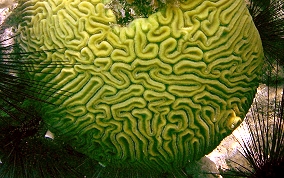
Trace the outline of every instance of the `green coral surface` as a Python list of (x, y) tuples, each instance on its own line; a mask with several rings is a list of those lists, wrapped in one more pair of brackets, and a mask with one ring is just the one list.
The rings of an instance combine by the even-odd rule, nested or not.
[[(167, 171), (182, 167), (189, 161), (198, 159), (213, 150), (223, 138), (230, 134), (243, 119), (251, 104), (255, 94), (262, 62), (262, 48), (260, 38), (243, 0), (184, 0), (161, 9), (146, 18), (137, 18), (125, 27), (116, 24), (116, 17), (102, 0), (29, 0), (21, 5), (23, 19), (18, 27), (19, 33), (18, 39), (24, 52), (28, 52), (26, 67), (29, 77), (37, 81), (46, 82), (49, 87), (57, 90), (47, 97), (44, 91), (40, 97), (56, 105), (58, 107), (46, 107), (44, 119), (52, 131), (66, 137), (66, 141), (79, 151), (99, 161), (103, 164), (119, 167), (141, 168)], [(40, 85), (37, 90), (41, 90)]]

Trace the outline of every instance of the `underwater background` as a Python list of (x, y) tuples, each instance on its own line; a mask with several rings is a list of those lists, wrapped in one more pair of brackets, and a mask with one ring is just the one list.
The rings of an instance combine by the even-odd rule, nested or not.
[[(2, 177), (117, 177), (185, 177), (196, 176), (188, 168), (190, 164), (186, 163), (189, 157), (193, 160), (201, 157), (215, 148), (222, 139), (232, 131), (226, 131), (225, 135), (216, 135), (216, 141), (201, 144), (200, 148), (193, 148), (202, 152), (189, 155), (181, 154), (179, 159), (184, 161), (174, 163), (174, 170), (171, 165), (163, 167), (161, 171), (146, 171), (137, 170), (141, 165), (130, 165), (127, 160), (119, 159), (108, 165), (101, 161), (94, 161), (107, 158), (109, 153), (103, 155), (102, 159), (97, 153), (97, 149), (93, 154), (88, 138), (85, 142), (81, 142), (90, 135), (83, 135), (78, 140), (76, 128), (71, 128), (66, 124), (57, 124), (62, 117), (71, 119), (80, 115), (85, 109), (73, 107), (76, 98), (85, 98), (82, 94), (74, 95), (75, 85), (66, 88), (63, 79), (69, 79), (73, 72), (68, 69), (75, 68), (79, 71), (90, 69), (84, 67), (90, 65), (88, 48), (80, 52), (84, 55), (74, 59), (80, 59), (80, 66), (71, 58), (67, 61), (59, 61), (61, 54), (75, 55), (69, 49), (80, 49), (80, 41), (66, 42), (63, 47), (60, 42), (53, 44), (47, 41), (46, 48), (38, 48), (33, 43), (41, 43), (41, 36), (37, 37), (24, 28), (30, 25), (25, 23), (30, 19), (35, 22), (42, 18), (39, 12), (33, 20), (29, 6), (36, 1), (28, 1), (12, 11), (15, 14), (10, 16), (6, 22), (2, 24), (2, 34), (6, 33), (8, 28), (19, 24), (25, 33), (21, 34), (13, 33), (11, 37), (12, 41), (8, 41), (9, 37), (2, 35), (1, 46), (1, 139), (1, 166), (0, 171)], [(252, 135), (261, 135), (253, 140), (252, 145), (241, 147), (245, 149), (243, 156), (249, 159), (250, 164), (263, 160), (263, 165), (252, 165), (252, 168), (236, 170), (224, 174), (223, 176), (240, 174), (245, 177), (253, 176), (264, 167), (272, 168), (276, 164), (279, 171), (283, 164), (283, 147), (282, 102), (269, 95), (269, 91), (273, 91), (270, 87), (281, 86), (282, 82), (281, 74), (283, 62), (283, 1), (266, 1), (250, 1), (248, 7), (261, 37), (264, 54), (265, 63), (261, 73), (263, 74), (261, 82), (268, 85), (267, 100), (274, 102), (265, 103), (263, 107), (257, 108), (250, 117), (254, 121), (258, 121), (254, 126), (260, 123), (268, 125), (264, 130)], [(128, 54), (126, 50), (108, 52), (109, 46), (104, 42), (92, 49), (98, 57), (96, 65), (100, 66), (102, 70), (112, 63), (103, 58), (112, 54), (112, 59), (118, 61), (117, 69), (112, 68), (115, 72), (121, 72), (119, 60), (131, 60), (131, 49)], [(138, 85), (134, 85), (118, 95), (115, 101), (122, 99), (132, 92), (144, 93), (145, 98), (149, 97), (148, 102), (160, 102), (164, 103), (171, 102), (170, 95), (166, 100), (153, 99), (166, 96), (158, 92), (146, 92)], [(138, 13), (134, 15), (115, 12), (122, 16), (118, 22), (122, 24), (117, 31), (121, 34), (130, 21), (136, 18), (147, 17), (150, 9), (141, 5), (142, 9), (133, 11)], [(151, 56), (155, 55), (155, 46), (149, 46), (144, 54), (140, 55), (138, 59), (146, 59), (153, 58), (151, 65), (156, 68), (154, 64), (161, 64)], [(170, 52), (176, 49), (170, 46), (172, 41), (168, 40), (169, 44), (165, 49), (166, 59), (172, 56), (173, 61), (168, 62), (172, 63), (178, 60), (178, 55)], [(143, 71), (148, 71), (146, 65), (148, 61), (136, 60), (133, 66), (141, 66)], [(167, 25), (164, 30), (160, 31), (156, 38), (154, 33), (153, 41), (165, 38)], [(120, 143), (125, 143), (128, 147), (122, 148), (122, 154), (128, 154), (129, 142), (122, 139)], [(165, 8), (163, 3), (154, 4), (154, 13), (161, 9)], [(58, 110), (57, 104), (62, 105), (62, 99), (67, 103), (68, 112), (63, 108)], [(254, 93), (244, 92), (238, 94), (239, 98), (245, 93), (250, 96), (244, 96), (252, 101)], [(234, 113), (227, 113), (228, 117), (233, 114), (234, 118), (230, 124), (239, 124), (238, 119)], [(241, 120), (249, 109), (248, 105), (246, 109), (238, 111)], [(125, 6), (125, 11), (130, 12), (133, 7), (139, 7), (139, 4), (134, 6)], [(63, 75), (61, 77), (50, 80), (53, 73)], [(130, 102), (144, 103), (137, 97)], [(94, 40), (99, 39), (100, 30), (89, 33), (98, 33)], [(167, 73), (168, 67), (164, 64), (162, 73)], [(150, 83), (149, 88), (153, 86), (155, 91), (159, 85)], [(180, 63), (180, 67), (176, 72), (186, 71)], [(203, 117), (212, 115), (209, 108)], [(148, 24), (142, 20), (136, 20), (137, 24)], [(143, 74), (139, 80), (139, 75), (137, 71), (138, 82), (143, 82)], [(39, 59), (53, 59), (49, 61), (41, 63)], [(57, 133), (45, 136), (48, 130)], [(276, 161), (271, 160), (271, 153), (275, 154)], [(199, 61), (198, 55), (189, 57)], [(275, 112), (266, 115), (257, 113), (267, 113), (271, 110)], [(121, 2), (115, 1), (114, 6), (118, 7)], [(101, 82), (96, 79), (86, 78), (90, 81)], [(182, 89), (179, 87), (172, 87), (172, 91)], [(112, 88), (107, 88), (108, 93), (114, 92)], [(194, 64), (190, 63), (185, 63), (186, 68)], [(207, 172), (201, 176), (210, 175), (213, 172)], [(143, 46), (143, 40), (141, 36), (141, 43), (136, 46)], [(83, 12), (88, 12), (82, 3)], [(202, 70), (202, 63), (196, 65)], [(146, 112), (141, 109), (136, 114), (142, 113)], [(146, 160), (142, 165), (148, 164), (150, 160)], [(225, 68), (236, 65), (230, 63)], [(46, 113), (46, 108), (54, 112)], [(86, 76), (76, 80), (83, 81)], [(118, 76), (126, 80), (121, 73)], [(252, 159), (255, 155), (257, 155), (259, 159)], [(124, 64), (123, 66), (125, 71), (128, 66)], [(158, 74), (154, 71), (150, 76)], [(256, 83), (252, 82), (251, 84), (257, 87)], [(200, 132), (206, 135), (206, 130)], [(265, 154), (255, 154), (261, 151)], [(191, 86), (196, 89), (199, 85)], [(3, 2), (3, 6), (10, 5)], [(33, 25), (36, 30), (41, 29)], [(192, 46), (189, 50), (196, 50)], [(191, 54), (198, 54), (197, 50)], [(253, 91), (257, 89), (249, 86)], [(183, 95), (183, 91), (176, 95)], [(80, 129), (80, 125), (73, 125)], [(106, 144), (106, 140), (99, 145)], [(150, 163), (150, 167), (157, 164)], [(247, 68), (249, 72), (254, 69)], [(141, 29), (151, 28), (146, 26)], [(63, 67), (65, 72), (60, 72)], [(215, 134), (210, 132), (210, 137)], [(48, 120), (49, 117), (56, 120)], [(270, 136), (264, 137), (264, 133)], [(209, 147), (204, 145), (213, 144)], [(276, 171), (265, 171), (271, 173)], [(92, 10), (99, 13), (99, 10)], [(23, 42), (18, 42), (19, 38)], [(194, 72), (199, 72), (193, 68)], [(105, 77), (103, 81), (108, 81)], [(269, 109), (263, 111), (265, 107)], [(75, 133), (70, 132), (75, 129)], [(170, 1), (169, 4), (175, 5)], [(23, 21), (21, 16), (25, 17)], [(75, 47), (69, 46), (75, 44)], [(176, 82), (174, 77), (172, 81)], [(272, 145), (268, 145), (272, 141)]]

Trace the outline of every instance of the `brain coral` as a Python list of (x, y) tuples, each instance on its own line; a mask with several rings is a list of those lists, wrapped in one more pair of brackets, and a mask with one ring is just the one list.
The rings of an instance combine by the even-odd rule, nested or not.
[(29, 77), (35, 80), (47, 83), (51, 90), (42, 92), (42, 97), (59, 107), (47, 107), (44, 119), (55, 133), (65, 136), (67, 142), (83, 153), (105, 164), (120, 167), (140, 167), (164, 171), (171, 170), (183, 166), (189, 161), (200, 158), (216, 147), (242, 120), (250, 107), (256, 91), (262, 60), (262, 48), (259, 36), (243, 0), (185, 0), (176, 5), (171, 5), (145, 18), (136, 19), (125, 27), (116, 25), (116, 18), (112, 10), (105, 8), (104, 0), (30, 0), (21, 5), (23, 18), (18, 28), (21, 48), (24, 52), (28, 52), (26, 67)]

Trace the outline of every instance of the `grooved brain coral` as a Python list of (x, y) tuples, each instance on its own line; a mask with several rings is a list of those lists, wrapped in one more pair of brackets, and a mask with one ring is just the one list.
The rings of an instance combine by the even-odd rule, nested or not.
[[(104, 3), (100, 0), (31, 0), (23, 4), (23, 20), (19, 26), (19, 38), (22, 50), (29, 53), (30, 62), (26, 66), (32, 79), (48, 82), (51, 90), (43, 92), (42, 98), (46, 98), (45, 92), (53, 92), (52, 96), (47, 100), (60, 107), (47, 110), (44, 119), (52, 127), (54, 132), (65, 136), (70, 144), (83, 153), (107, 165), (126, 167), (140, 167), (164, 171), (171, 170), (183, 166), (189, 161), (200, 158), (214, 149), (242, 120), (250, 107), (256, 91), (262, 60), (262, 50), (261, 41), (243, 0), (183, 0), (176, 6), (172, 5), (151, 15), (147, 18), (136, 19), (125, 27), (116, 25), (116, 18), (111, 10), (106, 8)], [(35, 53), (43, 49), (45, 53)]]

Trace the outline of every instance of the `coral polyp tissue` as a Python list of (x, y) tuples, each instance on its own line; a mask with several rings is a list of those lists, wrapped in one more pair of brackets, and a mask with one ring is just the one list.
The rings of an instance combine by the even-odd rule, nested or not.
[[(163, 171), (167, 171), (182, 167), (188, 162), (202, 157), (216, 147), (242, 120), (250, 107), (256, 91), (262, 60), (262, 48), (259, 36), (243, 0), (185, 0), (173, 5), (167, 5), (145, 18), (134, 19), (127, 26), (117, 25), (117, 18), (107, 2), (100, 0), (30, 0), (22, 4), (22, 21), (18, 27), (21, 49), (29, 54), (30, 62), (26, 63), (27, 75), (34, 80), (48, 83), (48, 87), (58, 90), (47, 98), (43, 91), (42, 97), (58, 107), (46, 108), (43, 117), (55, 134), (64, 136), (67, 142), (81, 152), (97, 160), (107, 166), (153, 169)], [(45, 53), (35, 53), (44, 49)]]

